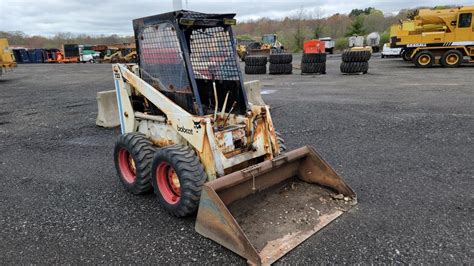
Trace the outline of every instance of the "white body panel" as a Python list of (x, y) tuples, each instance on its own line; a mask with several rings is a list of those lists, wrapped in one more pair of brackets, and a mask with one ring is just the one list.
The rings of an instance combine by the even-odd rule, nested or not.
[(401, 54), (401, 48), (390, 48), (389, 44), (384, 44), (382, 52), (383, 57), (384, 56), (400, 56)]

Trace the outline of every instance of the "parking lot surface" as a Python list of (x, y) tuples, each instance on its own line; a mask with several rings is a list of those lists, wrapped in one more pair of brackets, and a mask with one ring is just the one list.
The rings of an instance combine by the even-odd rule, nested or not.
[[(474, 262), (473, 206), (474, 200), (474, 67), (418, 69), (400, 59), (371, 58), (369, 74), (351, 76), (339, 74), (340, 56), (329, 57), (327, 75), (301, 76), (298, 69), (300, 56), (295, 55), (294, 75), (278, 76), (269, 75), (245, 76), (246, 80), (260, 79), (263, 85), (263, 98), (270, 106), (274, 123), (285, 139), (289, 150), (310, 144), (337, 170), (358, 194), (358, 205), (282, 258), (280, 263), (387, 263), (470, 264)], [(19, 65), (15, 71), (4, 74), (0, 80), (0, 250), (0, 261), (6, 264), (35, 263), (188, 263), (221, 263), (246, 264), (243, 259), (221, 246), (194, 232), (194, 218), (178, 219), (170, 216), (161, 208), (153, 195), (134, 196), (125, 192), (116, 176), (113, 160), (113, 146), (119, 130), (96, 127), (96, 92), (113, 89), (111, 66), (106, 64), (33, 65)]]

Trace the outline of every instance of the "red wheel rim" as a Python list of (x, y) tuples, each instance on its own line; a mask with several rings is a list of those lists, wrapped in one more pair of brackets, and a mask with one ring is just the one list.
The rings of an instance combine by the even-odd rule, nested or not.
[(179, 179), (174, 169), (171, 165), (166, 162), (161, 162), (158, 166), (156, 170), (156, 181), (160, 192), (165, 201), (171, 204), (175, 204), (180, 201), (180, 196), (181, 192)]
[(118, 158), (119, 168), (123, 178), (124, 178), (126, 182), (131, 184), (135, 182), (136, 178), (136, 173), (135, 160), (134, 162), (132, 155), (125, 148), (121, 148), (118, 154)]

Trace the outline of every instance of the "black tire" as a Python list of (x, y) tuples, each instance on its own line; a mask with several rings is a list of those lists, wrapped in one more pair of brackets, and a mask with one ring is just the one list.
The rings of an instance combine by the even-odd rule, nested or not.
[(265, 66), (267, 63), (267, 58), (266, 56), (256, 55), (245, 56), (245, 65), (248, 66)]
[(326, 53), (306, 53), (308, 54), (303, 54), (302, 57), (301, 63), (307, 63), (311, 64), (318, 63), (325, 63), (327, 58)]
[(366, 62), (370, 60), (371, 56), (371, 52), (366, 50), (360, 51), (347, 50), (343, 52), (342, 57), (342, 61), (345, 62)]
[(114, 158), (115, 165), (119, 178), (125, 189), (133, 194), (144, 194), (152, 190), (150, 169), (153, 157), (156, 150), (151, 141), (146, 138), (145, 135), (138, 133), (127, 133), (120, 136), (115, 143)]
[(301, 73), (304, 74), (325, 74), (326, 72), (326, 63), (302, 63), (301, 66)]
[(334, 54), (334, 48), (332, 48), (329, 50), (329, 54)]
[(277, 53), (273, 54), (270, 54), (269, 56), (269, 60), (270, 64), (287, 64), (292, 63), (293, 58), (292, 54), (286, 53)]
[[(203, 184), (207, 181), (207, 176), (202, 165), (192, 149), (186, 146), (180, 145), (172, 145), (157, 150), (153, 159), (151, 167), (152, 177), (152, 183), (155, 193), (158, 197), (160, 204), (172, 215), (178, 217), (184, 217), (195, 213), (198, 207)], [(176, 199), (170, 198), (169, 193), (173, 193), (172, 189), (172, 185), (168, 179), (168, 183), (163, 180), (162, 171), (169, 175), (169, 168), (174, 171), (179, 181), (179, 195)], [(168, 167), (168, 170), (163, 170), (163, 167)]]
[(368, 72), (369, 66), (368, 62), (341, 62), (340, 69), (341, 72), (347, 74), (357, 74), (361, 73), (365, 74)]
[(246, 65), (245, 68), (245, 74), (266, 74), (266, 65), (260, 66), (250, 66)]
[(269, 74), (292, 74), (292, 64), (270, 64), (269, 67)]
[(279, 147), (279, 152), (282, 153), (286, 152), (287, 148), (285, 144), (285, 141), (283, 137), (282, 137), (280, 132), (276, 131), (275, 132), (276, 136)]
[(401, 54), (401, 56), (403, 60), (409, 62), (407, 61), (412, 61), (411, 54), (412, 54), (412, 50), (403, 50)]
[(416, 67), (421, 68), (429, 68), (433, 66), (435, 59), (434, 54), (431, 52), (426, 50), (424, 51), (419, 52), (413, 57), (413, 61)]
[[(440, 60), (440, 64), (444, 67), (449, 68), (455, 68), (459, 67), (462, 63), (464, 55), (463, 54), (461, 51), (452, 49), (454, 50), (449, 50), (445, 52), (442, 56)], [(453, 60), (457, 60), (458, 61), (453, 61)]]

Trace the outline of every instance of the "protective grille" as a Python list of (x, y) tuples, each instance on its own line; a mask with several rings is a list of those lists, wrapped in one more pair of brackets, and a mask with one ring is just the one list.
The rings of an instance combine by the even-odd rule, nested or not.
[(223, 27), (213, 27), (192, 31), (190, 42), (190, 58), (192, 66), (196, 79), (217, 80), (239, 80), (239, 70), (232, 45), (228, 30), (226, 32)]
[(153, 86), (158, 89), (158, 85), (160, 81), (165, 88), (171, 92), (177, 91), (183, 93), (191, 93), (191, 89), (178, 38), (175, 30), (172, 24), (168, 23), (161, 23), (155, 25), (144, 27), (139, 37), (140, 59), (141, 77), (146, 81)]

